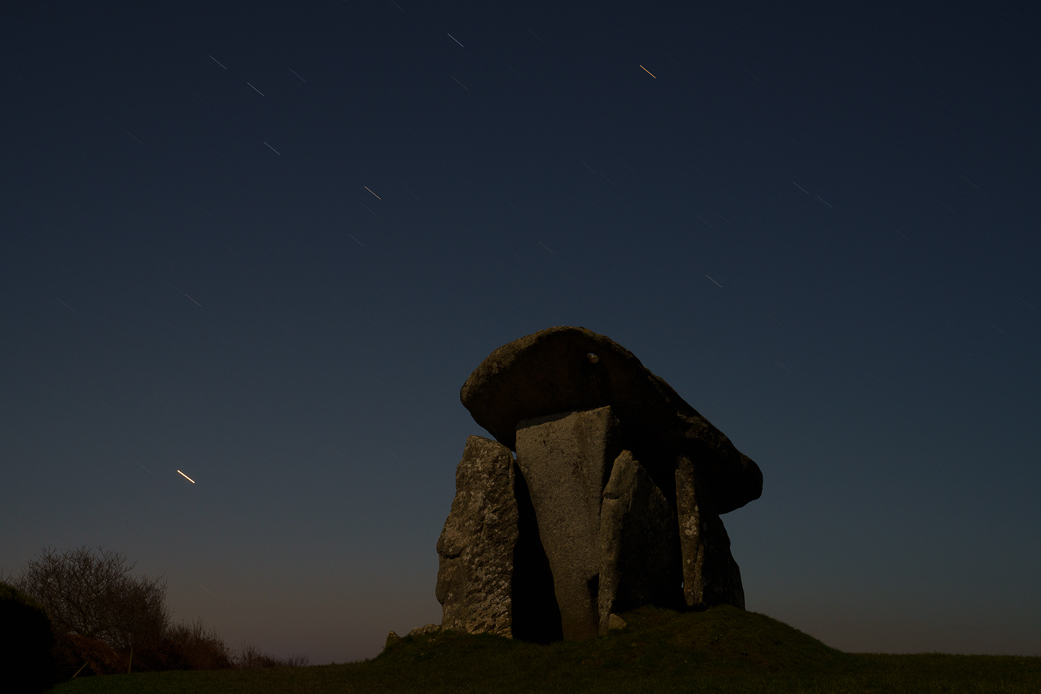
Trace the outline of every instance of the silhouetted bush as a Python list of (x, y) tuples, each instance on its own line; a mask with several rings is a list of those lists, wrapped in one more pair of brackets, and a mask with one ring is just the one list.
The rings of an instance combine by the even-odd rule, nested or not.
[(58, 682), (85, 676), (156, 670), (210, 670), (230, 668), (262, 668), (308, 665), (306, 656), (275, 658), (250, 645), (234, 655), (218, 634), (204, 628), (201, 621), (171, 625), (165, 603), (166, 584), (160, 580), (132, 576), (133, 564), (128, 564), (125, 555), (100, 549), (93, 551), (84, 547), (59, 553), (45, 548), (40, 557), (30, 562), (14, 582), (16, 588), (39, 603), (40, 615), (50, 620), (48, 635), (53, 631), (51, 653)]
[(10, 585), (0, 582), (0, 689), (21, 694), (33, 694), (51, 689), (57, 680), (52, 651), (54, 639), (50, 621), (44, 610), (28, 596)]
[(309, 665), (309, 659), (305, 656), (292, 656), (285, 658), (278, 658), (262, 652), (251, 644), (245, 644), (235, 659), (235, 666), (240, 669), (286, 667), (300, 667)]
[(106, 643), (98, 639), (94, 639), (69, 632), (55, 635), (54, 658), (59, 681), (66, 681), (74, 677), (81, 677), (97, 675), (116, 674), (127, 671), (130, 664), (127, 655), (119, 654)]
[(135, 653), (134, 659), (144, 664), (160, 650), (169, 620), (165, 600), (166, 584), (159, 579), (131, 576), (135, 564), (128, 564), (125, 555), (100, 549), (95, 552), (84, 547), (60, 553), (45, 548), (40, 558), (30, 562), (15, 582), (16, 587), (36, 600), (48, 614), (57, 633), (73, 633), (83, 637), (102, 641), (119, 653)]
[(233, 667), (231, 653), (224, 641), (214, 632), (205, 630), (200, 619), (190, 624), (182, 624), (169, 628), (165, 637), (163, 650), (167, 657), (167, 669), (208, 670), (223, 669)]

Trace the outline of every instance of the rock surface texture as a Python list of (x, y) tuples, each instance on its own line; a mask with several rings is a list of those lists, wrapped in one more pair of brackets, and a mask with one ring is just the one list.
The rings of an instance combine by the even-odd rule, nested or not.
[(519, 537), (519, 515), (514, 489), (514, 463), (511, 451), (501, 444), (479, 436), (469, 436), (456, 472), (456, 495), (437, 545), (439, 568), (435, 595), (443, 607), (442, 627), (447, 630), (512, 636), (512, 591), (514, 551)]
[(443, 629), (492, 634), (543, 642), (590, 637), (618, 626), (618, 613), (644, 605), (701, 609), (722, 603), (745, 607), (740, 575), (720, 516), (761, 496), (763, 478), (758, 466), (627, 350), (606, 337), (583, 328), (555, 327), (516, 340), (495, 350), (470, 376), (461, 389), (461, 402), (497, 441), (470, 436), (456, 474), (456, 496), (437, 547), (440, 561), (436, 594), (444, 609)]
[(618, 424), (609, 406), (594, 410), (523, 420), (518, 425), (516, 436), (517, 463), (528, 484), (542, 542), (554, 580), (554, 591), (561, 617), (563, 637), (570, 639), (584, 638), (598, 634), (597, 582), (600, 568), (599, 543), (601, 503), (605, 480), (615, 456), (613, 441)]
[(730, 541), (722, 521), (713, 509), (698, 471), (689, 457), (681, 456), (677, 462), (676, 477), (677, 507), (682, 565), (684, 599), (688, 607), (701, 609), (718, 604), (730, 604), (743, 609), (745, 603), (739, 568), (730, 551)]
[(599, 538), (600, 571), (599, 582), (599, 633), (607, 633), (611, 614), (630, 610), (645, 604), (678, 607), (682, 602), (680, 552), (676, 512), (642, 465), (634, 459), (630, 451), (625, 450), (615, 459), (608, 484), (603, 492)]

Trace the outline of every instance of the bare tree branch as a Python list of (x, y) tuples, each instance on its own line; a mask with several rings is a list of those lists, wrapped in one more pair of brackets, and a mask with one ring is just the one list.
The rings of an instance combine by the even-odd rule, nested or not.
[(137, 563), (128, 564), (125, 555), (100, 548), (96, 551), (83, 547), (59, 553), (55, 549), (44, 548), (40, 557), (30, 562), (13, 584), (37, 600), (48, 613), (58, 631), (101, 640), (117, 650), (140, 649), (155, 645), (162, 639), (169, 624), (169, 615), (165, 604), (166, 582), (159, 578), (135, 577), (131, 574)]

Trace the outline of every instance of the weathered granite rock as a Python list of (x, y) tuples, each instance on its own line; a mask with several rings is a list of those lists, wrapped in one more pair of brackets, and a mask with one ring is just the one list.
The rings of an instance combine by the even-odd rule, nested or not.
[[(523, 337), (496, 349), (476, 368), (461, 389), (461, 401), (478, 423), (509, 448), (516, 448), (516, 430), (520, 421), (564, 412), (583, 411), (611, 405), (622, 426), (627, 447), (635, 451), (654, 451), (654, 455), (646, 456), (649, 471), (663, 490), (672, 485), (672, 460), (684, 453), (698, 459), (717, 513), (727, 513), (761, 496), (762, 474), (755, 462), (735, 449), (731, 441), (689, 405), (666, 382), (648, 370), (631, 352), (604, 336), (581, 327), (554, 327)], [(669, 469), (655, 468), (656, 461)]]
[(603, 490), (613, 461), (619, 452), (615, 438), (618, 422), (609, 406), (593, 410), (553, 415), (519, 422), (516, 433), (517, 463), (527, 483), (538, 524), (541, 540), (552, 572), (563, 637), (567, 639), (587, 638), (599, 633), (598, 589), (600, 512)]
[(512, 594), (514, 551), (518, 541), (518, 508), (514, 492), (514, 463), (511, 451), (501, 444), (479, 436), (469, 436), (456, 472), (456, 495), (437, 545), (439, 568), (435, 595), (443, 607), (442, 628), (470, 633), (489, 633), (512, 637)]
[(429, 635), (436, 635), (442, 632), (442, 626), (437, 624), (429, 624), (412, 629), (408, 634), (409, 637), (416, 638)]
[(396, 645), (400, 643), (402, 639), (397, 633), (392, 630), (388, 634), (384, 647), (384, 650), (391, 648)]
[(688, 456), (682, 456), (677, 460), (676, 479), (676, 496), (682, 567), (684, 599), (688, 607), (700, 609), (720, 604), (729, 604), (743, 609), (745, 604), (739, 568), (730, 551), (730, 541), (722, 521), (714, 510), (711, 497), (705, 493), (705, 487), (698, 468)]
[(630, 451), (624, 450), (614, 461), (609, 480), (604, 490), (600, 519), (599, 544), (600, 548), (599, 613), (601, 635), (608, 633), (612, 613), (628, 611), (642, 605), (654, 605), (665, 608), (677, 608), (683, 601), (681, 586), (682, 577), (676, 512), (642, 465), (634, 459)]

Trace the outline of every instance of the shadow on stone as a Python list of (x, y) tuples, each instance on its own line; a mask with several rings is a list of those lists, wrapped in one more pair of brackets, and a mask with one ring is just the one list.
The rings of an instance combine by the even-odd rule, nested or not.
[(515, 468), (515, 490), (519, 514), (519, 538), (514, 551), (513, 604), (513, 638), (544, 644), (562, 639), (561, 617), (554, 593), (553, 576), (539, 534), (538, 526), (527, 485), (520, 470)]

